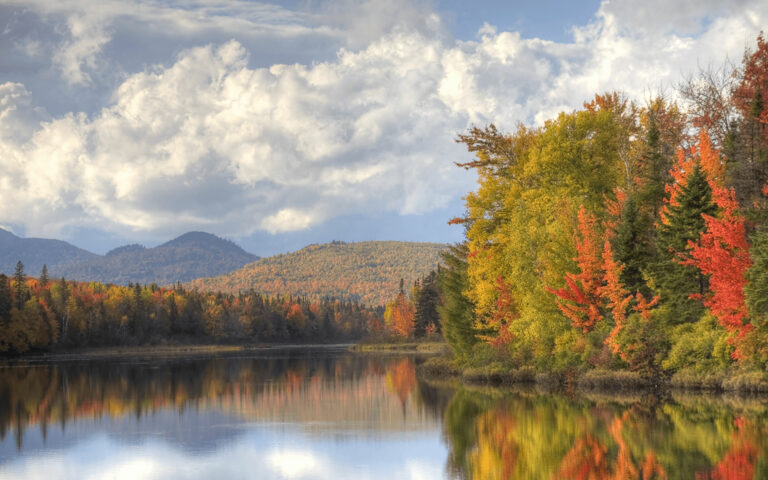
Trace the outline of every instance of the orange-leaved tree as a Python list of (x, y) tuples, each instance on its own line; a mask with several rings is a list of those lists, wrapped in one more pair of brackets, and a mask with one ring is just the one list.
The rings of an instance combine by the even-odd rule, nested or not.
[(585, 333), (591, 331), (595, 325), (602, 317), (600, 291), (602, 276), (602, 267), (600, 257), (599, 235), (596, 217), (581, 206), (578, 215), (578, 226), (574, 234), (574, 239), (577, 255), (575, 259), (580, 273), (567, 273), (565, 277), (566, 287), (559, 289), (547, 287), (547, 291), (557, 296), (557, 304), (562, 313), (569, 319), (575, 328), (579, 328)]
[(490, 319), (485, 322), (480, 326), (480, 330), (486, 332), (478, 337), (495, 347), (501, 347), (509, 343), (514, 337), (510, 329), (511, 323), (519, 317), (519, 315), (509, 286), (500, 274), (496, 279), (496, 289), (498, 293), (496, 304)]

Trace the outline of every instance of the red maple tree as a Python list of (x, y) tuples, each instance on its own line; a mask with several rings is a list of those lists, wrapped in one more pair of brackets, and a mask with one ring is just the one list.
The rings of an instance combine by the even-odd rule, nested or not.
[(565, 277), (566, 287), (557, 290), (547, 286), (547, 291), (558, 297), (557, 304), (562, 313), (571, 320), (573, 327), (581, 328), (584, 333), (591, 331), (597, 322), (602, 319), (600, 289), (602, 281), (602, 268), (600, 256), (599, 237), (596, 217), (588, 212), (581, 206), (578, 215), (578, 226), (574, 234), (574, 238), (577, 255), (575, 259), (579, 269), (579, 274), (567, 273)]

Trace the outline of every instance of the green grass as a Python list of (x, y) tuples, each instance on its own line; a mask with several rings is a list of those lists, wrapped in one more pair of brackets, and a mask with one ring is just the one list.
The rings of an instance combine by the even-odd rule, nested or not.
[(375, 353), (380, 352), (396, 353), (398, 352), (413, 353), (442, 354), (448, 352), (448, 347), (446, 343), (442, 342), (392, 342), (390, 343), (362, 343), (351, 346), (350, 350), (357, 352)]

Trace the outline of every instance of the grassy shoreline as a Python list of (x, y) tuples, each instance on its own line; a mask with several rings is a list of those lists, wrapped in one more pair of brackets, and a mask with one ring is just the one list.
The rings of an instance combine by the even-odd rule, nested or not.
[(443, 342), (381, 342), (379, 343), (358, 343), (351, 346), (350, 351), (361, 353), (412, 353), (435, 354), (439, 354), (443, 355), (447, 354), (449, 348), (447, 344)]
[(429, 358), (418, 367), (419, 376), (433, 380), (445, 380), (450, 379), (471, 385), (509, 386), (516, 385), (532, 385), (549, 389), (556, 388), (573, 389), (586, 392), (628, 392), (663, 391), (751, 394), (758, 394), (764, 397), (768, 392), (768, 373), (756, 371), (732, 372), (728, 375), (699, 375), (687, 373), (678, 373), (669, 378), (649, 379), (629, 370), (589, 370), (585, 372), (560, 373), (556, 372), (536, 372), (533, 368), (527, 367), (512, 369), (496, 364), (479, 367), (460, 368), (447, 354)]

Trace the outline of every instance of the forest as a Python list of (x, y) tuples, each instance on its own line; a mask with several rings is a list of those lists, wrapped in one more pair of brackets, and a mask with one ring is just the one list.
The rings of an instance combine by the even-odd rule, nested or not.
[(507, 134), (493, 125), (474, 127), (457, 137), (475, 157), (459, 166), (477, 172), (479, 188), (466, 196), (466, 214), (451, 221), (464, 226), (466, 241), (447, 252), (440, 277), (442, 330), (460, 365), (493, 364), (509, 370), (523, 368), (551, 372), (631, 370), (647, 378), (688, 375), (695, 378), (747, 371), (764, 378), (768, 365), (768, 102), (768, 43), (762, 33), (755, 48), (747, 50), (740, 64), (709, 69), (680, 83), (675, 97), (656, 95), (639, 104), (616, 92), (599, 94), (577, 111), (563, 112), (538, 127), (522, 126)]
[(351, 242), (334, 241), (326, 244), (312, 244), (298, 251), (260, 259), (228, 274), (210, 278), (199, 278), (184, 285), (206, 291), (219, 291), (232, 293), (253, 288), (268, 295), (289, 294), (307, 297), (312, 300), (330, 296), (356, 301), (371, 306), (381, 306), (397, 293), (398, 282), (402, 277), (409, 284), (436, 267), (440, 259), (440, 254), (447, 246), (443, 244), (415, 242), (379, 241)]
[(19, 354), (28, 352), (102, 346), (177, 343), (200, 343), (317, 342), (358, 339), (367, 334), (372, 325), (381, 324), (379, 311), (356, 303), (329, 298), (311, 301), (303, 297), (283, 296), (266, 296), (253, 290), (242, 292), (236, 295), (188, 290), (179, 285), (170, 288), (133, 284), (128, 286), (49, 279), (45, 266), (39, 278), (27, 277), (20, 261), (12, 278), (0, 273), (0, 354)]

